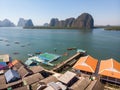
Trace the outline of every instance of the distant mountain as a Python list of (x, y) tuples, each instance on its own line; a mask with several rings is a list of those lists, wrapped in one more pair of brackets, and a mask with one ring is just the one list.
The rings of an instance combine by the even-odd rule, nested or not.
[(79, 16), (77, 17), (79, 18), (75, 18), (77, 19), (73, 22), (71, 27), (76, 28), (89, 28), (89, 29), (94, 27), (94, 21), (93, 17), (89, 14), (88, 13), (84, 13)]
[(25, 26), (26, 21), (22, 18), (20, 18), (17, 25), (18, 26), (22, 27)]
[(56, 18), (52, 18), (49, 25), (53, 27), (57, 27), (59, 22), (60, 21)]
[(32, 20), (31, 19), (25, 20), (24, 18), (20, 18), (18, 22), (17, 26), (22, 27), (30, 27), (34, 26)]
[(76, 18), (68, 18), (65, 20), (58, 21), (60, 20), (56, 18), (52, 18), (49, 25), (50, 25), (50, 27), (64, 28), (84, 28), (89, 29), (94, 27), (94, 21), (93, 17), (89, 14), (88, 13), (84, 13), (79, 16), (77, 17), (79, 18), (74, 19)]
[(43, 25), (44, 27), (48, 27), (50, 25), (48, 23), (44, 23)]
[(11, 20), (5, 19), (2, 21), (0, 21), (0, 27), (14, 27), (16, 25), (10, 21)]
[(30, 19), (26, 21), (25, 26), (25, 27), (29, 27), (34, 26), (32, 20)]

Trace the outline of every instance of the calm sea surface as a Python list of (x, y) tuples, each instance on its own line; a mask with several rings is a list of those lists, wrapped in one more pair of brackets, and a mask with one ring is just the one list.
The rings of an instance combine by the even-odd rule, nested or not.
[[(0, 27), (0, 54), (9, 54), (13, 59), (17, 59), (25, 61), (26, 59), (27, 61), (28, 55), (26, 55), (30, 53), (34, 53), (38, 50), (42, 51), (43, 52), (47, 52), (59, 54), (61, 55), (66, 52), (71, 53), (76, 52), (74, 51), (69, 51), (69, 52), (65, 49), (72, 47), (75, 47), (86, 50), (88, 54), (100, 60), (103, 59), (113, 58), (119, 61), (120, 61), (120, 31), (107, 31), (103, 29), (84, 30), (76, 30), (58, 29), (53, 30), (51, 29), (43, 29), (39, 30), (35, 29), (31, 29), (13, 28), (6, 28), (2, 27), (1, 29)], [(54, 48), (58, 49), (57, 50), (55, 53)]]

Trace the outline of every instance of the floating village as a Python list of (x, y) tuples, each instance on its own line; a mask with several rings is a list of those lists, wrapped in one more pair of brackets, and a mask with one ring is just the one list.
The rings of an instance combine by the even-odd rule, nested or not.
[[(34, 55), (29, 54), (30, 57), (24, 62), (23, 62), (20, 60), (12, 60), (12, 59), (8, 54), (0, 55), (0, 90), (120, 90), (120, 63), (113, 59), (112, 58), (107, 60), (99, 60), (89, 55), (87, 55), (87, 52), (81, 49), (77, 49), (76, 52), (76, 54), (67, 59), (60, 63), (56, 65), (50, 63), (56, 60), (58, 60), (63, 56), (51, 53), (37, 53), (39, 54), (32, 56)], [(52, 69), (47, 69), (41, 66), (40, 63), (43, 64), (53, 67)], [(68, 48), (68, 50), (72, 50), (76, 48)], [(64, 54), (67, 55), (67, 53)]]

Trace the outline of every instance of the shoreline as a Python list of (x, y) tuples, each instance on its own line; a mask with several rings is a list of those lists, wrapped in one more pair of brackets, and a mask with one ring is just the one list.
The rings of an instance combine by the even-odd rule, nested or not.
[(120, 26), (95, 26), (92, 28), (73, 28), (69, 27), (71, 28), (65, 27), (50, 27), (38, 26), (34, 26), (32, 27), (23, 27), (23, 29), (68, 29), (69, 30), (74, 29), (81, 30), (79, 29), (86, 30), (90, 30), (98, 28), (104, 28), (104, 30), (109, 30), (116, 31), (120, 31)]
[(94, 28), (78, 28), (68, 27), (50, 27), (38, 26), (35, 26), (31, 27), (23, 27), (23, 29), (79, 29), (77, 30), (82, 29), (90, 30), (89, 29), (91, 30), (92, 29)]

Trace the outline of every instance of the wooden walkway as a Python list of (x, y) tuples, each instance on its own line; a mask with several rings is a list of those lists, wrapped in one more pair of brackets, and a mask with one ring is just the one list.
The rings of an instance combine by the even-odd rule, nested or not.
[(82, 53), (76, 53), (75, 55), (66, 60), (59, 64), (54, 68), (53, 67), (53, 71), (57, 71), (57, 72), (62, 70), (60, 69), (63, 69), (67, 64), (68, 66), (68, 63), (73, 61), (74, 63), (73, 59), (74, 60), (78, 61), (76, 60), (78, 59), (84, 54)]

